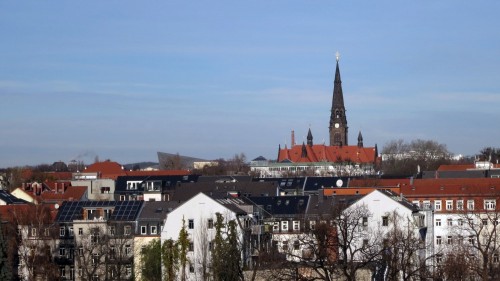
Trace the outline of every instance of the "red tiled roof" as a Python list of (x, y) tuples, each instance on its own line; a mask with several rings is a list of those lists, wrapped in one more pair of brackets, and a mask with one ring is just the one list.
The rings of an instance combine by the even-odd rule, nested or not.
[(464, 171), (468, 169), (472, 169), (476, 167), (475, 166), (474, 164), (456, 164), (454, 165), (440, 165), (437, 171)]
[[(319, 145), (293, 145), (290, 149), (286, 148), (280, 149), (277, 162), (280, 162), (287, 159), (295, 163), (299, 163), (303, 162), (307, 163), (312, 162), (345, 162), (350, 161), (356, 163), (375, 163), (377, 159), (375, 153), (375, 147), (344, 146), (327, 146), (323, 144)], [(306, 157), (302, 157), (303, 153), (303, 147), (305, 147), (307, 153)]]
[(459, 179), (418, 179), (414, 180), (412, 185), (401, 186), (401, 192), (406, 196), (422, 196), (426, 195), (430, 196), (459, 195), (491, 195), (500, 197), (500, 178), (461, 178)]
[(126, 175), (126, 172), (119, 163), (115, 162), (107, 161), (103, 162), (98, 162), (91, 165), (86, 168), (83, 172), (86, 173), (98, 173), (100, 178), (108, 178), (115, 179), (119, 176), (123, 176)]
[(0, 216), (2, 221), (8, 221), (12, 223), (16, 222), (23, 223), (28, 223), (31, 221), (36, 221), (36, 223), (40, 223), (39, 219), (44, 219), (40, 216), (42, 216), (44, 212), (49, 212), (49, 217), (46, 218), (50, 221), (46, 221), (45, 223), (56, 221), (55, 220), (58, 210), (52, 205), (41, 205), (25, 204), (20, 205), (6, 205), (0, 206)]
[(356, 187), (399, 187), (406, 186), (410, 185), (410, 179), (405, 178), (399, 179), (385, 179), (369, 178), (367, 179), (351, 179), (349, 183), (349, 187), (353, 188)]

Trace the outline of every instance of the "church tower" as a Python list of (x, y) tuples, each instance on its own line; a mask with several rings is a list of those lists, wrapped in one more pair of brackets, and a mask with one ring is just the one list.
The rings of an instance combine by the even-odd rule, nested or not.
[(337, 51), (336, 56), (336, 67), (334, 84), (332, 105), (331, 112), (330, 125), (329, 123), (330, 145), (332, 146), (337, 146), (348, 145), (348, 129), (346, 116), (345, 111), (341, 81), (339, 67), (339, 54)]

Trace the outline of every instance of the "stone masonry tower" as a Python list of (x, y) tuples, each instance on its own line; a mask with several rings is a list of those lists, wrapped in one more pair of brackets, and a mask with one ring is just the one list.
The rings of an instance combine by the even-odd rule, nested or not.
[(341, 81), (340, 73), (339, 68), (339, 54), (337, 51), (336, 56), (336, 67), (334, 84), (332, 105), (331, 112), (330, 122), (329, 126), (330, 142), (330, 146), (339, 146), (348, 145), (348, 129), (346, 116), (345, 111)]

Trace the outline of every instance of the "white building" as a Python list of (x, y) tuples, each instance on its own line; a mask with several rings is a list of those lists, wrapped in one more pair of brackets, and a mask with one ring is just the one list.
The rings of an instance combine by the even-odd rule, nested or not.
[[(243, 235), (242, 228), (246, 227), (250, 227), (253, 221), (251, 214), (252, 207), (245, 204), (243, 200), (236, 198), (225, 198), (218, 196), (210, 195), (203, 193), (199, 193), (169, 213), (165, 221), (161, 234), (161, 239), (162, 245), (167, 239), (178, 240), (180, 232), (184, 225), (188, 233), (190, 242), (188, 255), (187, 255), (189, 262), (185, 271), (188, 280), (201, 280), (203, 275), (203, 264), (208, 262), (216, 230), (215, 231), (216, 214), (219, 213), (224, 217), (224, 223), (234, 220), (238, 221), (239, 241), (242, 241)], [(244, 250), (242, 253), (242, 260), (245, 261), (247, 257)]]

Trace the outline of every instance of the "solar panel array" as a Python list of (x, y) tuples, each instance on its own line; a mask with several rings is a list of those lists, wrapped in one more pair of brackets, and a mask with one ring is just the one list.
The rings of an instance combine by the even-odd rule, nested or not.
[(110, 220), (135, 220), (141, 208), (143, 201), (68, 201), (63, 203), (59, 210), (55, 221), (62, 222), (70, 222), (74, 220), (83, 220), (83, 208), (97, 209), (100, 208), (114, 207), (114, 211), (111, 215)]
[(115, 203), (117, 203), (113, 212), (111, 215), (110, 220), (127, 221), (135, 220), (140, 212), (143, 201), (118, 201)]

